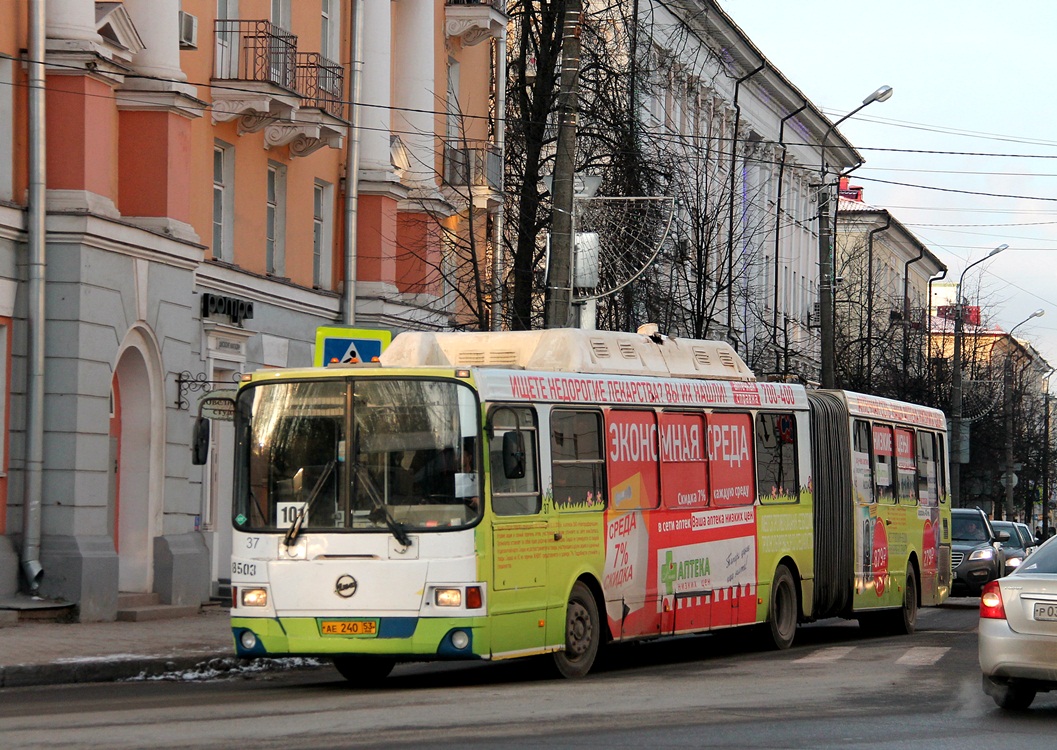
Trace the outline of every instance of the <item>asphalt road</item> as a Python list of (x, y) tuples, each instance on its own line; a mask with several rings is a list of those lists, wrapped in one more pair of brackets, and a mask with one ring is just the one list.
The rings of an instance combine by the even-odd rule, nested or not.
[(378, 690), (350, 690), (331, 667), (205, 682), (159, 681), (0, 690), (0, 743), (7, 748), (142, 748), (225, 747), (269, 748), (422, 747), (495, 748), (876, 748), (1037, 748), (1052, 747), (1057, 694), (1041, 694), (1026, 714), (1004, 714), (982, 693), (976, 657), (977, 599), (953, 599), (942, 608), (922, 611), (915, 636), (865, 638), (855, 623), (832, 620), (800, 628), (794, 648), (783, 652), (760, 652), (740, 638), (706, 636), (612, 649), (606, 664), (583, 681), (550, 679), (538, 663), (403, 665)]

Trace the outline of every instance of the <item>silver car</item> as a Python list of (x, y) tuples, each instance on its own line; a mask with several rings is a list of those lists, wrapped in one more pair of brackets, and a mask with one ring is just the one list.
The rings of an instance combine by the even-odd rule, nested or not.
[(983, 675), (983, 688), (1001, 709), (1023, 710), (1029, 707), (1037, 693), (1057, 689), (1057, 536), (1043, 544), (1009, 575), (986, 584), (981, 594), (979, 633), (979, 659)]

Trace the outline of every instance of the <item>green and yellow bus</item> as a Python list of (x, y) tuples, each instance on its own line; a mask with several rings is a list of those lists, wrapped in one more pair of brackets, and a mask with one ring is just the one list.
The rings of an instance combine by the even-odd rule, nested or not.
[(728, 344), (608, 331), (548, 330), (493, 333), (403, 333), (374, 364), (262, 371), (244, 376), (234, 404), (235, 458), (231, 625), (239, 657), (318, 656), (330, 658), (347, 680), (367, 686), (385, 677), (398, 661), (458, 659), (495, 660), (549, 654), (559, 674), (574, 678), (588, 673), (600, 647), (608, 644), (755, 625), (768, 647), (789, 648), (798, 624), (828, 617), (855, 618), (872, 629), (912, 633), (919, 607), (940, 604), (950, 591), (950, 509), (945, 477), (947, 439), (941, 411), (843, 391), (809, 391), (796, 384), (759, 382)]

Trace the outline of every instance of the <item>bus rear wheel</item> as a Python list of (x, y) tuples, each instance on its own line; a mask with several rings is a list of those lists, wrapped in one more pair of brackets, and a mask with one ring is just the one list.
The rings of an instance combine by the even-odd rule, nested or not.
[(794, 640), (798, 618), (798, 608), (794, 577), (786, 565), (780, 564), (776, 569), (770, 590), (766, 635), (766, 643), (768, 647), (778, 650), (784, 650), (790, 648)]
[(908, 566), (904, 594), (903, 606), (892, 616), (893, 632), (900, 635), (909, 635), (915, 632), (918, 609), (918, 589), (917, 576), (913, 567)]
[(363, 688), (375, 687), (390, 674), (395, 665), (395, 660), (377, 657), (353, 656), (333, 657), (333, 663), (338, 672), (354, 687)]
[(554, 663), (560, 675), (566, 678), (582, 678), (589, 672), (597, 656), (601, 634), (597, 604), (589, 588), (580, 581), (573, 586), (568, 599), (565, 628), (565, 649), (554, 653)]

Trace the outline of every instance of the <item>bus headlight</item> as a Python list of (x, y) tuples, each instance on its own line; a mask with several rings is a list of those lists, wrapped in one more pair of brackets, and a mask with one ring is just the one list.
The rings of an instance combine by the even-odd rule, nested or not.
[(248, 651), (253, 651), (256, 647), (258, 642), (257, 638), (253, 632), (249, 630), (243, 630), (239, 637), (240, 643), (243, 648)]
[(435, 592), (435, 605), (443, 607), (461, 607), (462, 603), (462, 591), (458, 588), (451, 588), (449, 589), (437, 589)]
[(247, 589), (245, 588), (241, 590), (241, 605), (247, 607), (266, 607), (268, 603), (267, 589), (262, 588), (255, 588)]

